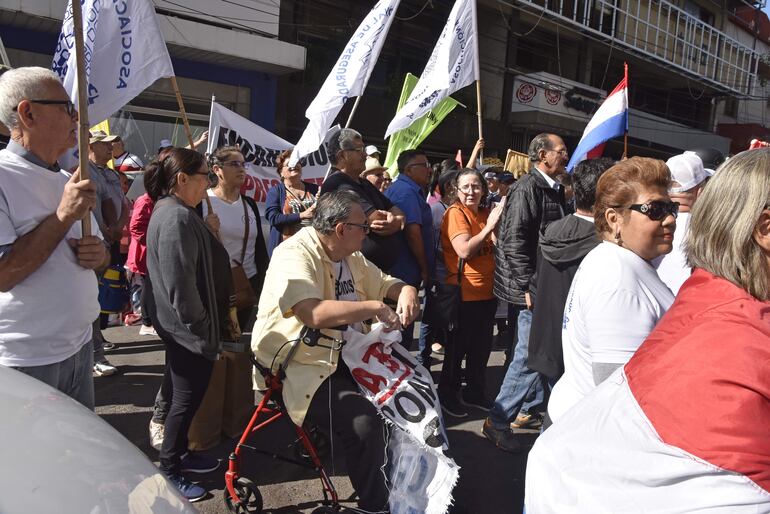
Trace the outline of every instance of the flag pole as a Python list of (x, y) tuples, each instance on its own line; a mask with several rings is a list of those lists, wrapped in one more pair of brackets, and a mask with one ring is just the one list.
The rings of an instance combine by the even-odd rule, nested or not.
[[(73, 27), (75, 39), (76, 67), (76, 74), (78, 89), (78, 117), (79, 121), (78, 140), (79, 166), (80, 180), (86, 180), (90, 178), (88, 156), (89, 126), (87, 100), (87, 82), (85, 74), (83, 23), (81, 2), (76, 0), (71, 2), (73, 13)], [(83, 236), (91, 235), (92, 231), (91, 222), (91, 214), (90, 209), (86, 216), (81, 220), (82, 232)]]
[[(628, 154), (628, 111), (626, 117), (626, 125), (624, 133), (624, 146), (623, 159), (627, 158)], [(624, 62), (624, 77), (626, 84), (626, 96), (629, 87), (628, 80), (628, 66), (626, 62)]]
[[(476, 80), (477, 105), (477, 109), (478, 129), (479, 139), (483, 139), (482, 117), (481, 100), (481, 95), (480, 80)], [(479, 153), (482, 164), (483, 162), (483, 149), (481, 149)]]
[[(173, 74), (170, 79), (177, 101), (180, 113), (182, 117), (184, 128), (191, 150), (195, 151), (194, 141), (187, 116), (180, 90), (175, 76)], [(213, 213), (211, 202), (207, 194), (204, 198), (209, 213)]]
[(353, 118), (361, 99), (361, 96), (357, 96), (348, 119), (344, 128), (349, 128), (351, 124)]

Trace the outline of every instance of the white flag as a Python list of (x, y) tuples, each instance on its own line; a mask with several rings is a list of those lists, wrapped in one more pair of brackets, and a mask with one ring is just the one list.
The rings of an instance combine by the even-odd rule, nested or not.
[(407, 127), (432, 109), (447, 96), (479, 79), (479, 69), (477, 27), (476, 0), (456, 0), (448, 19), (424, 70), (409, 98), (390, 123), (385, 134), (386, 139), (392, 134)]
[[(88, 85), (88, 119), (95, 123), (104, 120), (117, 111), (158, 79), (174, 75), (171, 60), (157, 21), (153, 2), (149, 0), (112, 1), (100, 0), (86, 0), (82, 3), (86, 77)], [(52, 65), (52, 70), (58, 74), (73, 103), (77, 104), (78, 93), (76, 73), (75, 43), (72, 5), (70, 0), (66, 10)]]
[(292, 166), (301, 158), (316, 150), (323, 141), (329, 128), (346, 101), (350, 98), (362, 95), (367, 84), (397, 10), (400, 0), (380, 0), (361, 23), (350, 40), (315, 98), (305, 113), (309, 123), (293, 152), (290, 161)]

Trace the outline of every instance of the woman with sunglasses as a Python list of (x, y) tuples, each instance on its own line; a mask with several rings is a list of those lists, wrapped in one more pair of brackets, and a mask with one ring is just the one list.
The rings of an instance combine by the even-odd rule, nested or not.
[[(464, 405), (490, 410), (491, 402), (485, 396), (485, 372), (492, 345), (494, 319), (497, 303), (492, 291), (495, 265), (493, 247), (493, 234), (505, 204), (505, 198), (492, 210), (483, 207), (488, 192), (486, 182), (480, 172), (474, 169), (463, 169), (458, 172), (454, 182), (454, 190), (446, 202), (450, 205), (443, 217), (440, 231), (447, 284), (457, 284), (459, 279), (461, 290), (461, 303), (454, 329), (449, 330), (438, 390), (443, 410), (453, 417), (467, 417)], [(462, 359), (466, 360), (465, 373), (466, 387), (460, 397)]]
[[(216, 177), (216, 184), (207, 191), (212, 211), (217, 216), (212, 227), (227, 250), (230, 258), (231, 267), (241, 266), (250, 286), (258, 299), (261, 290), (269, 260), (262, 231), (261, 217), (256, 202), (240, 192), (246, 176), (246, 165), (244, 157), (239, 148), (235, 146), (225, 146), (218, 149), (209, 156), (210, 169)], [(249, 330), (254, 321), (253, 305), (239, 307), (237, 315), (240, 328), (244, 331)], [(209, 215), (207, 204), (204, 201), (201, 205), (203, 215)]]
[(276, 166), (281, 182), (274, 186), (268, 191), (266, 200), (265, 215), (270, 225), (270, 232), (268, 244), (268, 255), (272, 255), (273, 250), (283, 241), (289, 238), (305, 226), (309, 226), (315, 211), (316, 196), (319, 189), (317, 185), (302, 180), (302, 166), (299, 162), (293, 167), (289, 166), (289, 160), (292, 150), (284, 150), (276, 160)]
[(658, 275), (650, 261), (672, 251), (678, 204), (669, 200), (668, 191), (671, 178), (669, 170), (663, 161), (648, 158), (634, 157), (618, 163), (603, 174), (597, 184), (594, 218), (597, 232), (603, 241), (585, 257), (574, 277), (565, 306), (562, 336), (565, 372), (554, 387), (548, 405), (549, 420), (555, 424), (562, 416), (615, 370), (627, 362), (674, 301), (674, 296)]

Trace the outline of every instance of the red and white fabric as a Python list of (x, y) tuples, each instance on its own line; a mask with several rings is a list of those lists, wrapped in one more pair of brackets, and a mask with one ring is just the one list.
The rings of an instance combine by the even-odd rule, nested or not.
[(630, 361), (565, 414), (561, 420), (543, 433), (528, 456), (525, 506), (527, 514), (648, 512), (661, 513), (705, 512), (731, 514), (770, 513), (770, 372), (770, 303), (757, 300), (732, 283), (697, 269), (680, 291), (674, 304)]

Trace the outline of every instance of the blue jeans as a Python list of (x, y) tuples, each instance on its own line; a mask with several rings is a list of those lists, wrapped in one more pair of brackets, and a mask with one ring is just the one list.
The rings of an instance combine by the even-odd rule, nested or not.
[(46, 365), (23, 367), (14, 367), (14, 369), (43, 382), (69, 396), (89, 409), (93, 411), (95, 402), (94, 397), (93, 370), (93, 354), (92, 345), (87, 343), (82, 346), (79, 351), (72, 356), (60, 362)]
[(541, 374), (528, 368), (527, 363), (530, 331), (532, 319), (532, 312), (522, 306), (515, 306), (518, 316), (517, 328), (518, 332), (518, 338), (513, 357), (506, 373), (493, 407), (489, 415), (495, 428), (502, 429), (508, 428), (510, 421), (516, 417), (520, 410), (528, 410), (542, 404), (544, 400), (544, 382)]

